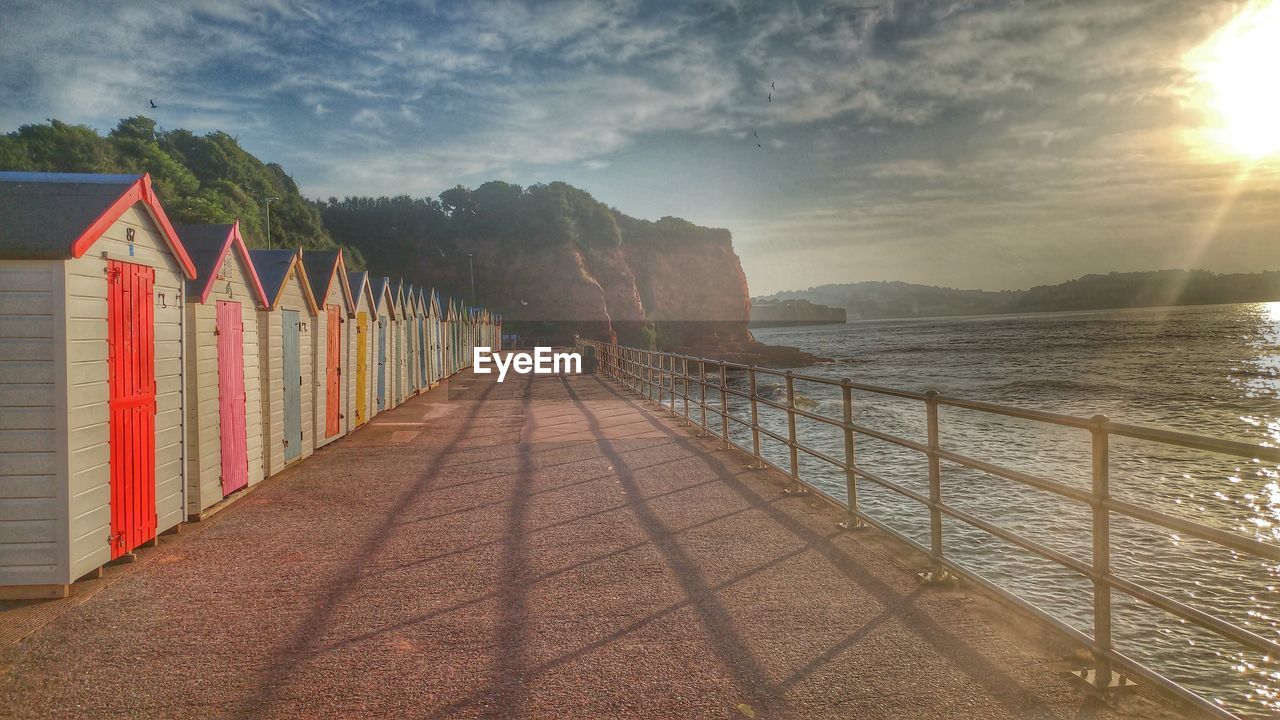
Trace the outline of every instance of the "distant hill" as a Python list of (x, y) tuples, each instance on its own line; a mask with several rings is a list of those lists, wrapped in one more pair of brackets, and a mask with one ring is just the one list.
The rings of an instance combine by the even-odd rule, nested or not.
[(398, 275), (450, 295), (471, 299), (470, 274), (474, 266), (475, 303), (502, 311), (505, 329), (557, 343), (571, 342), (574, 332), (591, 337), (616, 337), (625, 344), (667, 348), (727, 348), (751, 342), (746, 330), (749, 308), (747, 283), (727, 230), (702, 227), (672, 216), (653, 221), (633, 218), (596, 200), (589, 193), (561, 182), (522, 186), (492, 180), (475, 188), (455, 187), (434, 198), (388, 197), (350, 197), (317, 203), (324, 222), (337, 241), (362, 249), (373, 273)]
[(849, 320), (866, 319), (1104, 309), (1248, 302), (1267, 302), (1280, 300), (1280, 271), (1252, 273), (1221, 274), (1200, 270), (1162, 270), (1144, 272), (1092, 274), (1059, 284), (1038, 286), (1028, 290), (1000, 291), (965, 290), (899, 282), (867, 282), (822, 285), (801, 291), (782, 292), (758, 299), (772, 301), (797, 299), (846, 309)]
[[(44, 124), (23, 125), (16, 131), (0, 135), (0, 170), (133, 174), (150, 173), (157, 193), (172, 222), (193, 224), (241, 222), (242, 233), (250, 246), (266, 246), (265, 198), (278, 198), (270, 206), (271, 240), (275, 247), (329, 248), (336, 245), (323, 225), (317, 208), (299, 193), (298, 187), (278, 164), (265, 163), (244, 150), (232, 136), (218, 131), (201, 136), (184, 129), (162, 130), (149, 118), (137, 116), (121, 120), (105, 137), (90, 127), (51, 120)], [(357, 253), (348, 260), (352, 268), (362, 267), (362, 261)]]

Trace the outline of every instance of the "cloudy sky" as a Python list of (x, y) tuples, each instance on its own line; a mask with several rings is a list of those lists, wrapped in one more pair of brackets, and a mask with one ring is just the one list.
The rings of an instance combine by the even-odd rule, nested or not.
[(395, 194), (434, 195), (455, 184), (565, 180), (634, 216), (676, 215), (731, 230), (755, 294), (832, 282), (887, 279), (999, 290), (1060, 281), (1088, 272), (1184, 267), (1231, 271), (1280, 269), (1280, 162), (1268, 138), (1280, 122), (1274, 72), (1280, 61), (1280, 2), (1124, 0), (1026, 2), (862, 0), (848, 2), (696, 1), (677, 7), (645, 2), (303, 2), (28, 3), (8, 1), (0, 34), (0, 131), (51, 117), (108, 130), (120, 117), (146, 113), (165, 127), (228, 131), (258, 157), (283, 164), (308, 195)]

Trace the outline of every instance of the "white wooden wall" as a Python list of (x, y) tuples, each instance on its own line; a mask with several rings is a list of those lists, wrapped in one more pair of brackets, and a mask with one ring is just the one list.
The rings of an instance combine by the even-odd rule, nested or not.
[(67, 563), (66, 400), (64, 337), (67, 324), (61, 311), (65, 268), (63, 261), (0, 261), (0, 585), (64, 584), (70, 581)]

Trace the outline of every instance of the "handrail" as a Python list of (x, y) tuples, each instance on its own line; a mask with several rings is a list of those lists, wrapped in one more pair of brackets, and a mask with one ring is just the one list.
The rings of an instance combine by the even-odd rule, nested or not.
[[(1161, 687), (1217, 717), (1238, 718), (1232, 712), (1112, 647), (1112, 589), (1254, 651), (1280, 655), (1280, 643), (1114, 573), (1111, 563), (1111, 519), (1113, 515), (1136, 519), (1263, 560), (1280, 563), (1280, 546), (1110, 497), (1110, 440), (1113, 436), (1280, 464), (1280, 448), (1115, 422), (1101, 415), (1087, 418), (939, 395), (935, 392), (914, 392), (749, 365), (629, 347), (578, 338), (577, 345), (595, 350), (599, 371), (696, 427), (697, 432), (752, 455), (754, 467), (775, 469), (790, 479), (790, 491), (805, 489), (847, 512), (847, 527), (871, 524), (928, 555), (934, 579), (950, 573), (962, 576), (1035, 615), (1091, 651), (1096, 668), (1084, 678), (1103, 692), (1113, 686), (1117, 669)], [(1086, 489), (971, 457), (942, 447), (938, 408), (944, 406), (1088, 431), (1092, 440), (1091, 485)], [(1092, 519), (1092, 552), (1087, 562), (1023, 536), (942, 501), (941, 462), (945, 461), (1087, 505)], [(952, 518), (1091, 580), (1094, 632), (1090, 635), (983, 576), (947, 553), (943, 540), (943, 516)], [(853, 413), (853, 390), (925, 403), (926, 442), (901, 437), (856, 423)], [(855, 441), (861, 435), (925, 455), (929, 464), (929, 492), (917, 492), (870, 471), (857, 463)], [(930, 541), (925, 545), (861, 510), (856, 487), (861, 479), (925, 506), (929, 510)], [(796, 406), (795, 382), (815, 383), (840, 389), (843, 402), (841, 417), (826, 416)], [(845, 473), (846, 501), (802, 478), (799, 460), (801, 452)], [(843, 459), (802, 443), (795, 419), (802, 418), (841, 430), (843, 437)], [(757, 376), (782, 378), (787, 398), (782, 402), (759, 395)], [(789, 452), (785, 468), (762, 455), (761, 438), (784, 444)], [(785, 433), (761, 425), (760, 406), (787, 413)], [(748, 390), (728, 387), (729, 370), (747, 372)], [(730, 437), (731, 423), (751, 430), (751, 448)], [(730, 413), (730, 397), (749, 402), (750, 418)], [(719, 429), (708, 417), (719, 415)]]

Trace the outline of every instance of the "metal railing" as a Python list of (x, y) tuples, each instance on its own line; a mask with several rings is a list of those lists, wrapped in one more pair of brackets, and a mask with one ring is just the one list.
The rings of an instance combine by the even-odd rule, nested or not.
[[(807, 491), (846, 511), (845, 527), (871, 525), (928, 555), (931, 568), (925, 580), (941, 580), (949, 573), (971, 581), (1037, 617), (1090, 651), (1096, 666), (1080, 676), (1099, 691), (1114, 688), (1135, 677), (1167, 690), (1214, 716), (1238, 719), (1237, 715), (1115, 648), (1112, 639), (1112, 591), (1117, 591), (1270, 658), (1280, 658), (1280, 642), (1113, 573), (1111, 565), (1112, 515), (1138, 520), (1262, 560), (1280, 563), (1280, 547), (1113, 497), (1110, 489), (1111, 438), (1120, 437), (1253, 460), (1280, 463), (1280, 449), (1173, 431), (1114, 422), (1102, 415), (1085, 418), (944, 396), (933, 391), (913, 392), (697, 357), (633, 348), (578, 338), (577, 346), (595, 351), (598, 372), (614, 379), (644, 398), (697, 426), (700, 432), (751, 455), (753, 467), (770, 467), (790, 478), (789, 491)], [(949, 407), (1087, 431), (1091, 439), (1091, 482), (1089, 490), (970, 457), (943, 447), (940, 440), (938, 408)], [(945, 461), (1087, 505), (1091, 514), (1092, 558), (1088, 563), (959, 509), (942, 500), (941, 463)], [(988, 579), (946, 554), (943, 538), (943, 516), (968, 525), (1087, 578), (1092, 584), (1092, 636)], [(853, 412), (853, 391), (924, 403), (927, 440), (922, 443), (856, 423)], [(928, 461), (928, 494), (922, 494), (858, 465), (854, 441), (859, 434), (925, 455)], [(858, 502), (858, 481), (867, 481), (925, 506), (929, 516), (929, 544), (922, 544), (862, 510)], [(796, 406), (796, 381), (839, 387), (843, 405), (839, 419)], [(844, 456), (839, 458), (799, 442), (796, 419), (803, 418), (842, 430)], [(806, 481), (799, 472), (802, 453), (843, 471), (847, 502)], [(760, 395), (757, 380), (761, 375), (779, 378), (785, 383), (785, 403)], [(787, 433), (776, 432), (760, 424), (761, 405), (787, 413)], [(786, 445), (789, 454), (786, 467), (769, 460), (761, 452), (762, 436)], [(738, 417), (729, 410), (731, 396), (750, 402), (750, 417)], [(751, 447), (732, 439), (730, 431), (731, 422), (750, 430)], [(747, 391), (729, 387), (728, 372), (747, 372)], [(708, 412), (719, 417), (719, 428), (709, 424)]]

